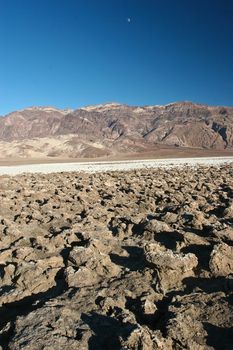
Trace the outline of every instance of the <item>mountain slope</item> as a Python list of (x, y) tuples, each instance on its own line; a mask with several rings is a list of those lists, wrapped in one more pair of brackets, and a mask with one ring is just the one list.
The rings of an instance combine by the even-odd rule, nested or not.
[(126, 152), (140, 152), (148, 149), (152, 150), (159, 146), (213, 149), (218, 150), (233, 149), (233, 107), (215, 107), (187, 102), (181, 102), (162, 106), (153, 106), (137, 107), (118, 104), (113, 103), (82, 108), (75, 110), (61, 110), (50, 107), (34, 107), (12, 113), (0, 119), (0, 157), (72, 157), (95, 157)]

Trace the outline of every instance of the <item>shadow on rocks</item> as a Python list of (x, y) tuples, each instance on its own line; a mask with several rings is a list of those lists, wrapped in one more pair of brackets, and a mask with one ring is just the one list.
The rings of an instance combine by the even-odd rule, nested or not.
[(183, 283), (185, 286), (185, 293), (189, 293), (194, 291), (194, 290), (198, 288), (198, 289), (207, 293), (224, 292), (229, 292), (233, 291), (233, 279), (231, 278), (219, 277), (214, 278), (214, 277), (210, 278), (190, 277), (183, 279)]
[(154, 239), (158, 242), (165, 246), (165, 248), (173, 250), (175, 250), (178, 242), (182, 242), (184, 238), (182, 234), (178, 232), (174, 231), (175, 232), (163, 232), (155, 233)]
[[(233, 293), (232, 293), (226, 297), (226, 299), (229, 304), (233, 306)], [(233, 280), (232, 278), (232, 282), (233, 284)]]
[(233, 346), (233, 329), (231, 328), (223, 328), (206, 322), (205, 324), (204, 322), (204, 328), (208, 334), (207, 339), (207, 345), (211, 346), (216, 350), (232, 350)]
[(195, 254), (198, 259), (198, 268), (200, 269), (204, 269), (208, 271), (209, 271), (209, 267), (210, 255), (213, 248), (211, 245), (205, 245), (193, 244), (191, 245), (190, 245), (181, 249), (181, 252), (187, 254), (187, 253), (191, 253)]
[(208, 211), (207, 213), (210, 215), (214, 215), (218, 218), (222, 218), (223, 217), (223, 213), (226, 208), (225, 204), (224, 206), (219, 205), (213, 209)]
[(12, 285), (4, 285), (6, 286), (2, 286), (0, 289), (0, 297), (6, 293), (7, 293), (14, 289), (14, 286)]
[(26, 316), (31, 312), (43, 306), (47, 300), (55, 298), (62, 294), (67, 288), (67, 284), (63, 276), (64, 272), (62, 268), (57, 274), (55, 278), (56, 285), (46, 291), (37, 294), (33, 294), (30, 296), (24, 297), (23, 299), (3, 305), (0, 309), (0, 328), (7, 324), (9, 322), (12, 324), (8, 331), (0, 335), (0, 344), (4, 350), (8, 350), (8, 344), (14, 332), (14, 323), (18, 316)]
[(122, 348), (119, 340), (119, 336), (126, 338), (132, 331), (135, 327), (135, 325), (128, 323), (123, 323), (116, 319), (115, 318), (99, 314), (95, 312), (90, 313), (92, 314), (82, 314), (81, 317), (82, 321), (86, 323), (90, 328), (93, 334), (89, 340), (88, 345), (88, 350), (121, 350)]
[(211, 226), (207, 226), (207, 225), (202, 228), (204, 229), (199, 229), (192, 227), (188, 225), (189, 226), (184, 226), (183, 229), (184, 231), (193, 233), (201, 237), (208, 238), (210, 238), (214, 237), (213, 231), (213, 227)]
[(129, 253), (129, 257), (121, 256), (120, 256), (116, 254), (109, 254), (111, 261), (116, 264), (122, 267), (127, 268), (131, 271), (136, 271), (144, 269), (147, 265), (146, 259), (145, 258), (143, 249), (139, 247), (135, 246), (123, 246), (123, 250), (124, 249)]

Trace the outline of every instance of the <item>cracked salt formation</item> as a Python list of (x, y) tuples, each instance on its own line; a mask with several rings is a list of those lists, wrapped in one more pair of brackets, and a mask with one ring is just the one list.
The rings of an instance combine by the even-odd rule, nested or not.
[(233, 165), (147, 169), (133, 170), (126, 172), (84, 173), (25, 174), (13, 177), (5, 175), (0, 177), (0, 342), (2, 349), (18, 350), (113, 349), (173, 350), (190, 349), (212, 350), (217, 349), (231, 349), (233, 341), (233, 265), (232, 261), (233, 231), (231, 214), (233, 193)]

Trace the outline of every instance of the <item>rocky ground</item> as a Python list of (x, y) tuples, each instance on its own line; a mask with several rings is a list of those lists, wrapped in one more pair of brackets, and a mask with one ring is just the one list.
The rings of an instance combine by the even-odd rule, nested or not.
[(178, 168), (89, 174), (81, 173), (33, 174), (14, 177), (0, 176), (0, 230), (1, 234), (0, 249), (0, 342), (2, 350), (49, 350), (80, 349), (113, 350), (128, 349), (149, 350), (153, 349), (166, 350), (180, 349), (201, 350), (220, 349), (229, 350), (233, 347), (233, 165)]

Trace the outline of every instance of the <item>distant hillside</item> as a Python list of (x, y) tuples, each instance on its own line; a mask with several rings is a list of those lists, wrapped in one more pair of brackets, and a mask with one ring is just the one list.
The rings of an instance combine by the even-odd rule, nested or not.
[(0, 118), (0, 158), (11, 157), (93, 157), (112, 155), (116, 155), (123, 152), (129, 153), (155, 149), (163, 145), (167, 147), (184, 147), (220, 150), (233, 149), (233, 107), (215, 107), (187, 102), (180, 102), (162, 106), (154, 106), (136, 107), (112, 103), (87, 107), (74, 110), (61, 110), (50, 107), (33, 107), (11, 113), (6, 116)]

